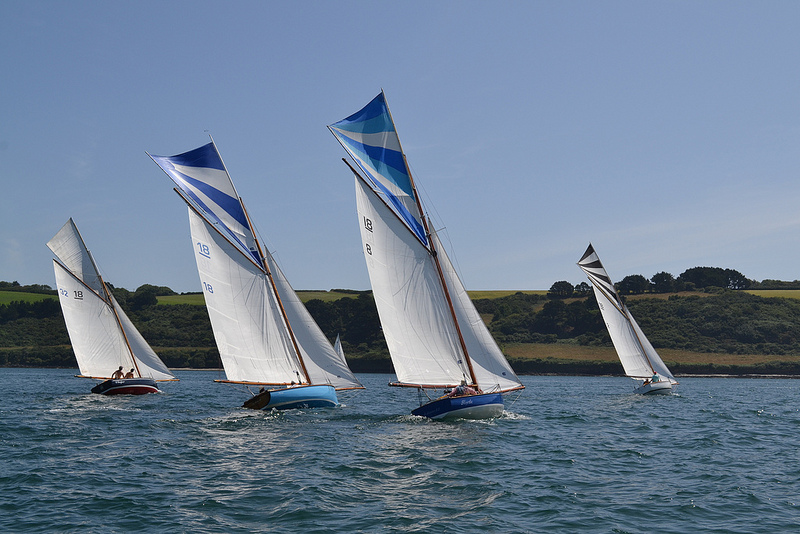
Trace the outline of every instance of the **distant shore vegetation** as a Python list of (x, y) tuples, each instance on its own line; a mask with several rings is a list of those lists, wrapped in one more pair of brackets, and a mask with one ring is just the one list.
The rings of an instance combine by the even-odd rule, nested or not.
[[(663, 271), (648, 279), (641, 275), (628, 275), (615, 285), (640, 325), (669, 367), (677, 374), (775, 375), (800, 375), (800, 281), (750, 280), (736, 270), (711, 267), (692, 267), (677, 277)], [(518, 374), (623, 374), (604, 325), (590, 285), (586, 281), (576, 285), (558, 280), (547, 290), (515, 291), (469, 291), (472, 301)], [(145, 284), (133, 291), (111, 286), (117, 300), (149, 343), (169, 367), (206, 369), (222, 367), (201, 292), (179, 294), (167, 287)], [(0, 280), (0, 366), (31, 367), (76, 367), (55, 289), (45, 284), (24, 285)], [(297, 291), (301, 299), (330, 341), (340, 336), (350, 367), (357, 372), (393, 372), (371, 291), (334, 289)]]

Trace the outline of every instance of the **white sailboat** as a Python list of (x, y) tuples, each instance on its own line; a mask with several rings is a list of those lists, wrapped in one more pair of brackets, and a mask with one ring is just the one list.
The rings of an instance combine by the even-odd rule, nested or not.
[(213, 141), (201, 147), (175, 156), (150, 156), (178, 186), (174, 189), (187, 204), (194, 252), (206, 304), (227, 379), (223, 381), (258, 388), (258, 392), (245, 402), (244, 407), (258, 409), (288, 409), (302, 407), (327, 407), (338, 405), (336, 390), (364, 388), (339, 356), (304, 306), (270, 253), (261, 243)]
[[(118, 394), (145, 394), (159, 391), (155, 381), (170, 381), (177, 380), (144, 339), (121, 308), (104, 282), (92, 256), (71, 217), (47, 245), (55, 255), (54, 268), (60, 303), (75, 356), (81, 373), (80, 377), (104, 380), (93, 388), (91, 392), (109, 395)], [(128, 373), (131, 378), (121, 378)]]
[(678, 383), (647, 338), (617, 293), (612, 282), (593, 247), (590, 243), (578, 265), (592, 283), (596, 299), (610, 336), (627, 376), (633, 378), (637, 383), (634, 392), (642, 394), (670, 394), (673, 387)]
[[(422, 207), (382, 91), (364, 109), (328, 127), (358, 167), (346, 162), (355, 175), (357, 206), (364, 250), (372, 288), (383, 330), (398, 380), (389, 385), (416, 388), (428, 398), (412, 414), (435, 418), (457, 417), (470, 418), (487, 418), (502, 415), (504, 405), (502, 394), (524, 388), (491, 336), (463, 286)], [(449, 395), (430, 400), (427, 390), (451, 388)], [(464, 390), (480, 394), (461, 394)]]

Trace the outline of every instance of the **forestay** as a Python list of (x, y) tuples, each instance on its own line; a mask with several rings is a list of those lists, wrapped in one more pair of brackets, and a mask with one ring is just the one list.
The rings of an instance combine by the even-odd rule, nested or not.
[(591, 243), (578, 264), (592, 283), (595, 296), (602, 315), (615, 348), (626, 374), (631, 377), (644, 379), (652, 377), (654, 372), (669, 379), (673, 383), (677, 383), (672, 375), (644, 334), (617, 293), (613, 283), (599, 259)]

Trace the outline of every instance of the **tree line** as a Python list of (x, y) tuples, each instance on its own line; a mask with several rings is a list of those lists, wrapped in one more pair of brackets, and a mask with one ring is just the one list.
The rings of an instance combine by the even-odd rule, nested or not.
[[(620, 295), (630, 295), (648, 293), (670, 293), (718, 288), (735, 290), (756, 289), (800, 289), (800, 281), (786, 282), (767, 280), (760, 282), (749, 279), (739, 272), (733, 269), (726, 269), (715, 267), (695, 267), (686, 270), (676, 278), (671, 273), (665, 272), (656, 273), (649, 280), (640, 274), (628, 275), (614, 285)], [(590, 285), (584, 281), (574, 286), (566, 281), (558, 281), (553, 284), (548, 292), (548, 296), (552, 298), (569, 298), (573, 296), (586, 296), (591, 290)]]
[[(620, 281), (617, 288), (655, 348), (670, 348), (701, 352), (744, 354), (800, 354), (800, 299), (764, 298), (744, 292), (740, 289), (769, 286), (789, 290), (793, 283), (753, 282), (732, 269), (697, 267), (686, 271), (676, 278), (660, 272), (649, 280), (636, 274), (629, 278), (637, 284)], [(499, 298), (473, 300), (495, 339), (502, 345), (508, 343), (546, 343), (567, 342), (588, 346), (612, 346), (591, 288), (586, 282), (575, 286), (561, 280), (553, 284), (547, 295), (518, 293)], [(145, 338), (170, 367), (216, 368), (221, 366), (206, 307), (187, 304), (158, 304), (157, 296), (177, 294), (168, 287), (145, 284), (134, 291), (111, 286), (115, 297)], [(0, 306), (0, 365), (75, 366), (69, 339), (57, 300), (48, 298), (36, 302), (14, 301)], [(352, 297), (327, 302), (317, 299), (306, 301), (305, 306), (330, 340), (340, 336), (347, 357), (358, 360), (359, 371), (386, 370), (388, 353), (371, 291), (352, 291)], [(48, 285), (21, 286), (15, 282), (0, 282), (0, 289), (18, 291), (56, 294)], [(666, 298), (647, 298), (648, 293), (675, 293)]]

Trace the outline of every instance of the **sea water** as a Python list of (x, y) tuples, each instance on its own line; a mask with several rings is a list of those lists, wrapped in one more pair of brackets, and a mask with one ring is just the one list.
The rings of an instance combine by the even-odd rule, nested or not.
[(358, 375), (368, 389), (348, 399), (338, 408), (270, 413), (239, 408), (247, 395), (240, 389), (212, 381), (220, 375), (212, 371), (178, 371), (179, 382), (161, 384), (163, 394), (106, 397), (88, 393), (94, 382), (73, 377), (75, 370), (0, 369), (0, 532), (422, 532), (742, 532), (794, 532), (800, 530), (800, 381), (784, 379), (683, 378), (676, 395), (648, 397), (633, 395), (631, 379), (607, 377), (521, 377), (528, 389), (507, 398), (504, 417), (488, 421), (437, 422), (408, 415), (418, 404), (415, 391), (388, 387), (390, 375)]

